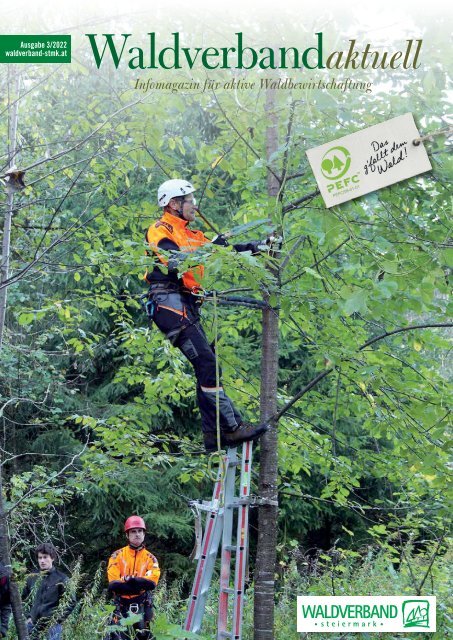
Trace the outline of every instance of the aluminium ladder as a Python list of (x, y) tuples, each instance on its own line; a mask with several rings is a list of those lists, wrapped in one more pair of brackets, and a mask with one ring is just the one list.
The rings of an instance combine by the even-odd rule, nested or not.
[[(248, 524), (250, 497), (251, 463), (253, 446), (251, 441), (242, 444), (242, 458), (238, 458), (238, 448), (230, 448), (223, 458), (223, 462), (220, 466), (211, 501), (202, 503), (192, 502), (192, 507), (206, 511), (205, 529), (184, 627), (186, 631), (198, 632), (201, 627), (218, 551), (221, 543), (221, 559), (217, 633), (216, 640), (230, 639), (241, 640), (244, 597), (244, 587), (248, 550)], [(239, 484), (239, 495), (235, 497), (236, 470), (240, 465), (241, 469)], [(237, 519), (236, 542), (232, 545), (234, 518), (236, 508)], [(231, 575), (231, 562), (235, 553), (234, 576)]]

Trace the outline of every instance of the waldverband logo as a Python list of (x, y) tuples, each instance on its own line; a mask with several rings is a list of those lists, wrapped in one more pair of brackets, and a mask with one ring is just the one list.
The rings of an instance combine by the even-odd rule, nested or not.
[(351, 164), (351, 154), (344, 146), (335, 146), (328, 150), (323, 156), (321, 164), (321, 170), (324, 177), (330, 180), (337, 180), (345, 175), (349, 169)]
[(408, 600), (403, 603), (403, 622), (405, 629), (412, 628), (429, 628), (429, 602), (426, 600)]
[(433, 595), (422, 598), (414, 596), (409, 598), (401, 596), (297, 596), (297, 632), (337, 633), (341, 632), (360, 633), (405, 632), (432, 632), (436, 630), (436, 599)]

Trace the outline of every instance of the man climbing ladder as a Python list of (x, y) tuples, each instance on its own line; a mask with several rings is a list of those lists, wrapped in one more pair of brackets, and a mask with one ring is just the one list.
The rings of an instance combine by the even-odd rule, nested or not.
[[(179, 275), (178, 267), (188, 253), (192, 253), (210, 241), (201, 230), (191, 230), (188, 225), (196, 219), (196, 202), (193, 194), (195, 190), (191, 182), (175, 179), (164, 182), (158, 189), (158, 205), (163, 208), (163, 216), (147, 230), (146, 239), (155, 257), (154, 268), (146, 273), (145, 278), (149, 285), (148, 300), (149, 315), (173, 345), (180, 349), (193, 366), (197, 382), (197, 400), (201, 415), (203, 435), (206, 451), (214, 451), (217, 447), (216, 410), (218, 397), (221, 447), (235, 447), (241, 443), (258, 439), (268, 428), (268, 424), (252, 425), (243, 422), (241, 415), (223, 389), (221, 379), (217, 385), (215, 353), (209, 343), (200, 322), (200, 299), (197, 294), (202, 290), (203, 267), (199, 265)], [(260, 241), (234, 245), (236, 251), (251, 251), (257, 254)], [(221, 235), (212, 241), (216, 244), (226, 244), (225, 239)]]

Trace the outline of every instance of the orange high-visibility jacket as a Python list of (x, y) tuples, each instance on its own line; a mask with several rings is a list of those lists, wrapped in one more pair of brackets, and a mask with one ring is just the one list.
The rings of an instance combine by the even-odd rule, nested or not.
[[(165, 247), (165, 240), (175, 244), (178, 250), (184, 253), (192, 253), (205, 244), (211, 241), (199, 230), (193, 230), (188, 227), (188, 222), (169, 213), (165, 212), (161, 219), (149, 227), (146, 235), (146, 239), (154, 253), (162, 264), (167, 265), (169, 260), (159, 252), (159, 243), (161, 249)], [(182, 283), (184, 287), (190, 291), (200, 289), (204, 271), (204, 267), (201, 264), (186, 271), (182, 276)], [(151, 281), (151, 274), (146, 273), (145, 278), (147, 281)]]
[[(125, 582), (125, 577), (136, 577), (145, 578), (152, 581), (157, 585), (160, 575), (160, 571), (157, 559), (150, 551), (143, 547), (136, 550), (132, 548), (128, 545), (114, 552), (109, 559), (107, 572), (108, 574), (108, 582), (120, 581)], [(121, 596), (125, 598), (132, 598), (137, 596), (125, 595)]]

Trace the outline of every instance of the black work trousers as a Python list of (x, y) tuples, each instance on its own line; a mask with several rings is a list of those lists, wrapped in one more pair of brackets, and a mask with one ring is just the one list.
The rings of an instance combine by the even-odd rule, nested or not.
[(195, 296), (175, 291), (164, 291), (150, 287), (150, 297), (155, 303), (153, 319), (158, 328), (162, 331), (175, 347), (179, 348), (192, 365), (194, 370), (197, 382), (197, 400), (201, 416), (202, 428), (205, 444), (209, 449), (216, 445), (217, 440), (216, 427), (216, 399), (218, 393), (219, 399), (219, 419), (221, 431), (234, 431), (242, 422), (242, 417), (223, 389), (218, 389), (216, 385), (216, 356), (200, 323), (199, 306), (198, 300)]
[(153, 640), (154, 637), (149, 629), (137, 629), (136, 625), (131, 626), (133, 627), (129, 627), (127, 631), (114, 631), (108, 636), (108, 640)]
[(138, 614), (142, 616), (141, 620), (123, 631), (112, 631), (105, 640), (154, 640), (154, 636), (150, 630), (150, 623), (153, 618), (153, 606), (152, 597), (143, 596), (135, 601), (125, 601), (117, 600), (115, 603), (116, 607), (111, 620), (112, 625), (120, 624), (120, 619), (126, 619), (130, 613), (134, 614)]

